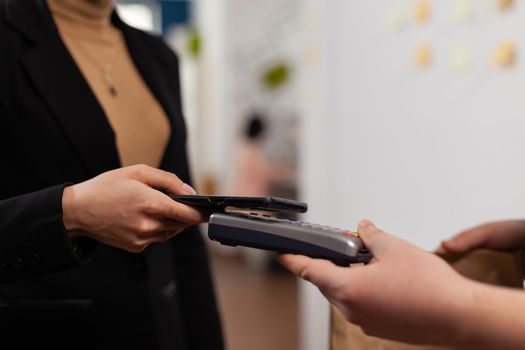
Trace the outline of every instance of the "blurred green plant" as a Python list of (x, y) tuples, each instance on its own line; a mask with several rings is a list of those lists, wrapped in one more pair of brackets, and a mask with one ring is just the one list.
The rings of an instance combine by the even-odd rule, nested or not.
[(199, 31), (195, 28), (190, 28), (187, 43), (187, 49), (191, 56), (196, 59), (199, 57), (202, 49), (202, 40)]
[(289, 80), (290, 72), (290, 67), (285, 63), (279, 63), (269, 67), (263, 74), (263, 85), (269, 89), (273, 90), (285, 84)]

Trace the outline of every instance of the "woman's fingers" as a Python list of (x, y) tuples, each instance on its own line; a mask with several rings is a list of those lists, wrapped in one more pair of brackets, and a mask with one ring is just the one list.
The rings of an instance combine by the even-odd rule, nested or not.
[(196, 191), (192, 187), (185, 183), (174, 174), (173, 173), (158, 169), (144, 165), (137, 165), (128, 168), (132, 172), (135, 179), (144, 183), (156, 189), (163, 190), (169, 193), (185, 195), (195, 195)]
[(155, 207), (156, 214), (163, 218), (188, 224), (196, 224), (201, 223), (207, 221), (208, 217), (208, 213), (204, 212), (192, 207), (178, 202), (165, 195), (163, 195), (159, 198), (157, 207)]

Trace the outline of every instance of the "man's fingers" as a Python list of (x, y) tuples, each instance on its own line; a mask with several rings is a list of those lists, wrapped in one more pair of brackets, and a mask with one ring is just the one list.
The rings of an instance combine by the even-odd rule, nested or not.
[(486, 246), (489, 240), (490, 236), (489, 231), (482, 228), (475, 228), (468, 230), (464, 231), (453, 237), (447, 240), (442, 242), (442, 249), (448, 252), (455, 253), (464, 253), (479, 247)]
[(398, 254), (409, 249), (414, 249), (415, 247), (408, 242), (402, 239), (384, 232), (382, 229), (378, 228), (369, 220), (365, 219), (360, 222), (358, 226), (358, 232), (365, 245), (374, 257), (373, 261), (378, 261), (390, 254)]
[(349, 272), (349, 268), (345, 268), (337, 266), (327, 260), (315, 259), (300, 255), (286, 254), (282, 254), (278, 256), (279, 262), (295, 275), (311, 282), (321, 289), (331, 289), (336, 288), (344, 282), (342, 277), (344, 272), (345, 273)]
[(144, 165), (132, 166), (137, 179), (138, 180), (156, 189), (163, 190), (169, 193), (185, 195), (195, 195), (196, 191), (192, 187), (185, 183), (174, 174), (170, 172), (165, 171)]

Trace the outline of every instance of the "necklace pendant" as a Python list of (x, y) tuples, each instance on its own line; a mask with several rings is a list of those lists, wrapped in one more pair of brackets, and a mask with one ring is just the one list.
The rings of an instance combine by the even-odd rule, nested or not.
[(110, 94), (114, 97), (118, 96), (117, 95), (117, 92), (115, 87), (113, 84), (111, 74), (110, 76), (109, 72), (106, 72), (103, 77), (104, 80), (108, 87)]

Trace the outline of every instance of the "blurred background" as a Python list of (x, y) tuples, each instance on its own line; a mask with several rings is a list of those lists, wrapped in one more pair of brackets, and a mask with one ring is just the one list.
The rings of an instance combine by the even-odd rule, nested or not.
[[(523, 216), (525, 205), (525, 166), (522, 160), (525, 147), (525, 99), (523, 93), (525, 73), (521, 59), (524, 42), (525, 5), (519, 0), (330, 0), (254, 0), (132, 1), (118, 0), (118, 11), (125, 21), (134, 26), (161, 35), (179, 56), (193, 176), (200, 194), (273, 195), (304, 200), (310, 205), (309, 213), (301, 218), (332, 226), (354, 228), (361, 218), (373, 218), (378, 225), (427, 249), (433, 249), (443, 239), (464, 228), (480, 222)], [(254, 250), (222, 247), (209, 241), (228, 349), (327, 349), (329, 342), (329, 307), (317, 291), (280, 269), (272, 254)]]

